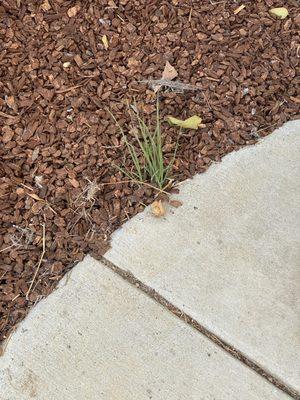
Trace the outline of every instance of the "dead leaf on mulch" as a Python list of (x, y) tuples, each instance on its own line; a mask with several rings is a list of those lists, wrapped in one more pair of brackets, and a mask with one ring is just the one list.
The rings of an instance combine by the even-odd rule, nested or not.
[(192, 129), (196, 130), (197, 129), (201, 126), (202, 120), (199, 116), (195, 115), (191, 117), (190, 117), (185, 120), (181, 120), (174, 117), (170, 116), (167, 117), (167, 120), (171, 126), (172, 125), (178, 126), (185, 129)]
[(276, 7), (278, 8), (273, 8), (269, 10), (269, 13), (274, 17), (280, 19), (285, 19), (289, 14), (288, 10), (284, 7)]
[[(162, 74), (162, 79), (165, 80), (172, 80), (176, 77), (178, 76), (178, 72), (176, 70), (169, 62), (170, 61), (166, 61), (166, 62), (163, 73)], [(160, 85), (155, 85), (154, 88), (154, 92), (156, 93), (160, 90), (162, 86)]]

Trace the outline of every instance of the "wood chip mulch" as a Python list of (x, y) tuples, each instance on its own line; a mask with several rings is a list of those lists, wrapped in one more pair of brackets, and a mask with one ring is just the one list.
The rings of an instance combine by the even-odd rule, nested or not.
[[(109, 238), (114, 230), (153, 201), (155, 190), (130, 183), (115, 183), (126, 179), (114, 166), (123, 164), (124, 154), (129, 168), (130, 163), (123, 140), (107, 109), (111, 110), (121, 125), (129, 126), (128, 104), (135, 100), (146, 117), (155, 116), (156, 94), (143, 80), (160, 79), (167, 60), (176, 68), (180, 82), (198, 87), (202, 90), (177, 92), (161, 89), (159, 93), (162, 120), (168, 115), (183, 119), (196, 114), (201, 116), (206, 126), (193, 131), (188, 129), (179, 137), (179, 146), (172, 174), (177, 182), (200, 172), (204, 172), (212, 162), (219, 162), (224, 155), (245, 145), (251, 144), (299, 114), (300, 7), (296, 0), (284, 0), (290, 16), (279, 21), (268, 14), (269, 7), (282, 6), (283, 1), (271, 0), (244, 1), (124, 0), (75, 1), (57, 0), (1, 0), (0, 7), (0, 287), (0, 339), (6, 339), (17, 322), (23, 319), (32, 305), (51, 292), (64, 274), (88, 252), (103, 254), (109, 245)], [(170, 161), (178, 138), (178, 130), (163, 123), (165, 158)], [(246, 7), (238, 12), (233, 12), (244, 3)]]

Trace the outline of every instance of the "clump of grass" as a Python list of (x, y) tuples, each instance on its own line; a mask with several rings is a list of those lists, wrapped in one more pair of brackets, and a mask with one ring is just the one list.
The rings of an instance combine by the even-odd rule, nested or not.
[(170, 178), (170, 172), (175, 159), (176, 152), (178, 146), (176, 145), (172, 159), (167, 165), (163, 152), (163, 141), (161, 128), (159, 104), (157, 101), (156, 114), (156, 122), (155, 127), (149, 126), (139, 112), (136, 105), (132, 108), (134, 114), (132, 119), (136, 126), (134, 127), (133, 132), (137, 144), (136, 148), (132, 143), (130, 143), (123, 129), (117, 121), (113, 114), (110, 112), (112, 117), (119, 128), (133, 164), (134, 168), (130, 170), (125, 166), (117, 166), (118, 169), (126, 175), (129, 179), (142, 183), (149, 182), (160, 189), (163, 189)]

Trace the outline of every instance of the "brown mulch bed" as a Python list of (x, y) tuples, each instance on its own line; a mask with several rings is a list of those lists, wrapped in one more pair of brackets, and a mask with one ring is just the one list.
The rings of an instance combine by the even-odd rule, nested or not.
[[(156, 98), (150, 87), (140, 81), (147, 79), (159, 79), (167, 60), (175, 67), (181, 82), (197, 86), (202, 90), (179, 93), (163, 90), (159, 93), (162, 118), (169, 114), (182, 119), (198, 113), (206, 126), (195, 131), (187, 131), (179, 138), (179, 147), (172, 173), (176, 182), (205, 171), (212, 162), (218, 161), (229, 152), (256, 141), (299, 113), (299, 69), (300, 51), (299, 30), (300, 24), (299, 3), (295, 0), (265, 0), (249, 1), (119, 0), (79, 1), (51, 0), (45, 1), (3, 0), (0, 4), (0, 219), (0, 339), (7, 338), (13, 326), (24, 317), (32, 305), (51, 292), (64, 274), (88, 252), (102, 253), (107, 249), (111, 233), (123, 223), (153, 201), (155, 190), (130, 183), (115, 183), (124, 179), (115, 166), (123, 163), (126, 148), (119, 131), (106, 110), (111, 110), (122, 125), (130, 122), (126, 105), (135, 98), (140, 109), (151, 118), (155, 110)], [(165, 160), (171, 159), (178, 137), (178, 131), (163, 123)], [(268, 14), (268, 8), (285, 5), (290, 16), (283, 20), (276, 20)], [(106, 50), (102, 39), (103, 35), (107, 36), (110, 45)], [(247, 6), (237, 14), (233, 12), (243, 3)], [(29, 287), (38, 268), (38, 272), (30, 289)], [(126, 163), (130, 169), (130, 160), (127, 156)]]

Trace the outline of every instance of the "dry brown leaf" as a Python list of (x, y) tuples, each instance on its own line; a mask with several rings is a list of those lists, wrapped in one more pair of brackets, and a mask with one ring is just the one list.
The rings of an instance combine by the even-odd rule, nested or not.
[(75, 6), (68, 9), (67, 14), (70, 18), (73, 17), (75, 17), (80, 9), (81, 8), (79, 4), (75, 5)]
[(162, 79), (166, 79), (171, 80), (178, 76), (178, 73), (174, 67), (167, 61), (165, 65), (165, 67), (162, 75)]
[(170, 200), (169, 203), (171, 206), (177, 208), (182, 206), (183, 204), (181, 201), (177, 200)]
[[(166, 62), (163, 73), (162, 74), (162, 79), (167, 80), (171, 80), (178, 76), (178, 73), (174, 67), (167, 61)], [(161, 87), (161, 85), (158, 85), (154, 87), (154, 92), (157, 93), (157, 92)]]
[(152, 214), (156, 217), (161, 217), (165, 215), (166, 211), (163, 204), (161, 200), (157, 200), (153, 202), (151, 206)]

